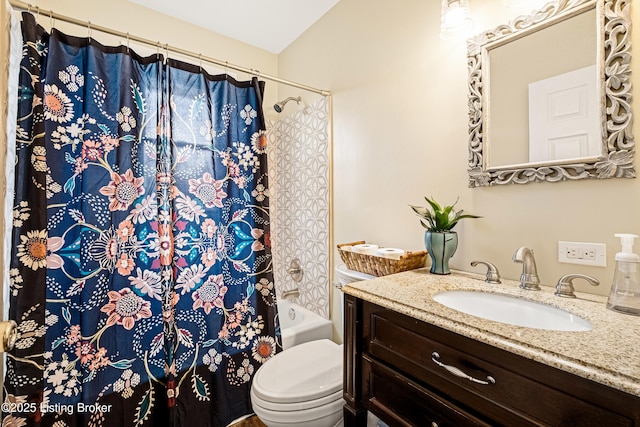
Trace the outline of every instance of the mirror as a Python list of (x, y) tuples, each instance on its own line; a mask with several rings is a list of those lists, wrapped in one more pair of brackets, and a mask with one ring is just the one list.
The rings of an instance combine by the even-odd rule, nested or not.
[(535, 14), (517, 18), (508, 25), (503, 25), (468, 40), (469, 100), (469, 187), (516, 183), (521, 184), (538, 181), (557, 181), (595, 178), (636, 177), (633, 162), (634, 142), (631, 130), (631, 39), (630, 0), (559, 0), (548, 4)]

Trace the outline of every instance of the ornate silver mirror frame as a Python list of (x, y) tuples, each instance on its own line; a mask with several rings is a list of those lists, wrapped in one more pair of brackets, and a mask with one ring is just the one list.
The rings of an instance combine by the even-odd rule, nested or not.
[[(632, 0), (559, 0), (548, 4), (534, 15), (517, 18), (508, 25), (503, 25), (479, 35), (467, 41), (467, 54), (469, 77), (469, 157), (468, 161), (469, 187), (474, 187), (507, 184), (522, 184), (538, 181), (556, 182), (566, 180), (620, 178), (635, 178), (633, 160), (635, 147), (631, 127), (632, 121), (631, 98), (631, 23), (630, 12)], [(602, 156), (582, 162), (557, 162), (489, 167), (483, 148), (486, 144), (484, 124), (488, 121), (487, 90), (483, 82), (488, 80), (488, 61), (487, 46), (507, 37), (512, 37), (553, 20), (575, 8), (592, 6), (596, 7), (598, 38), (598, 70), (600, 90), (603, 142)], [(483, 61), (487, 62), (483, 69)]]

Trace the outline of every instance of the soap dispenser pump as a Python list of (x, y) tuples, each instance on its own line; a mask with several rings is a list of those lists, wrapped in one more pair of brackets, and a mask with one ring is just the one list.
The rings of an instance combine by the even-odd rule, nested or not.
[(617, 253), (615, 257), (616, 267), (612, 286), (606, 307), (617, 312), (640, 316), (640, 255), (633, 253), (634, 239), (639, 236), (632, 234), (614, 234), (621, 239), (622, 251)]

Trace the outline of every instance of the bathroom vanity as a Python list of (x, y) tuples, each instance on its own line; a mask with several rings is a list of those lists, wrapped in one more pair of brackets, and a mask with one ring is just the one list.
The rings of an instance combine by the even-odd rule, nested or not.
[[(606, 310), (603, 297), (579, 293), (578, 298), (569, 300), (553, 296), (553, 288), (543, 287), (543, 291), (523, 291), (511, 280), (499, 285), (490, 285), (469, 274), (442, 276), (430, 275), (427, 270), (416, 270), (345, 286), (345, 357), (344, 370), (345, 426), (366, 426), (366, 412), (370, 411), (391, 426), (606, 426), (640, 426), (640, 319)], [(434, 301), (432, 296), (440, 292), (459, 289), (500, 293), (541, 302), (568, 310), (592, 323), (591, 331), (567, 332), (533, 329), (486, 320), (450, 309)], [(610, 328), (623, 322), (632, 325), (626, 332)]]

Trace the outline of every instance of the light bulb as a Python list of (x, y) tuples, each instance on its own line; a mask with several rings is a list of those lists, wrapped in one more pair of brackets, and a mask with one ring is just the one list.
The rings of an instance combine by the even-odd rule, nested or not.
[(450, 39), (456, 37), (466, 37), (472, 34), (474, 26), (469, 7), (468, 0), (442, 0), (441, 25), (440, 37), (443, 39)]

